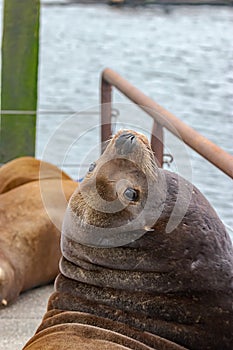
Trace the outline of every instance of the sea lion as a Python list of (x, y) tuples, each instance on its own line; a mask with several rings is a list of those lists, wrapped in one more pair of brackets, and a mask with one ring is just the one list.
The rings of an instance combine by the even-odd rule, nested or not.
[[(70, 177), (55, 166), (46, 162), (43, 162), (31, 157), (23, 157), (14, 160), (6, 164), (0, 168), (0, 305), (5, 306), (10, 302), (16, 299), (21, 292), (36, 286), (49, 283), (55, 278), (58, 272), (58, 263), (61, 255), (60, 250), (60, 231), (66, 203), (78, 185)], [(47, 202), (53, 203), (53, 211), (43, 205)]]
[[(61, 243), (63, 257), (60, 262), (60, 272), (55, 283), (55, 291), (49, 299), (47, 312), (35, 335), (25, 346), (23, 350), (85, 348), (92, 349), (111, 348), (109, 344), (115, 349), (139, 349), (143, 348), (162, 349), (193, 349), (231, 350), (233, 345), (233, 311), (232, 307), (233, 287), (233, 250), (231, 241), (222, 223), (214, 210), (198, 189), (177, 174), (158, 168), (148, 141), (144, 136), (131, 130), (120, 131), (112, 138), (103, 154), (96, 163), (92, 164), (87, 175), (70, 199), (63, 223)], [(171, 225), (171, 217), (176, 218)]]

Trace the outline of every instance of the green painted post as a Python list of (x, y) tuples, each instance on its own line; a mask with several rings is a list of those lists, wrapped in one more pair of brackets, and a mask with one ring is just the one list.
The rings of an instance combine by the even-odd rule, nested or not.
[(1, 109), (4, 111), (14, 110), (15, 111), (35, 111), (30, 115), (26, 114), (6, 114), (2, 111), (1, 118), (1, 125), (0, 138), (1, 142), (0, 155), (0, 162), (4, 163), (14, 158), (26, 155), (35, 155), (36, 122), (37, 94), (38, 60), (39, 42), (39, 30), (40, 0), (5, 0), (4, 5), (4, 21), (2, 47), (1, 103)]

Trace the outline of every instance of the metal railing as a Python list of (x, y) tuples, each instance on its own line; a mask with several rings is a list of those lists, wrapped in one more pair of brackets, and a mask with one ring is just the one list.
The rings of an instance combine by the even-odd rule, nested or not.
[(112, 93), (112, 86), (117, 89), (133, 102), (137, 104), (144, 111), (153, 118), (154, 121), (151, 136), (151, 146), (160, 166), (163, 166), (163, 127), (168, 130), (194, 150), (230, 177), (233, 178), (233, 156), (229, 154), (180, 120), (174, 115), (162, 107), (135, 87), (113, 70), (107, 68), (102, 72), (101, 83), (101, 123), (102, 127), (101, 132), (101, 141), (104, 142), (108, 140), (112, 136), (111, 125)]

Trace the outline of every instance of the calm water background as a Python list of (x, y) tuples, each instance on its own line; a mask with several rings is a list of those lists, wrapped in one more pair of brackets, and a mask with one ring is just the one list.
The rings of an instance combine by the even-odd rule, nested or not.
[[(161, 105), (176, 115), (189, 125), (233, 155), (233, 43), (232, 39), (233, 27), (233, 7), (169, 7), (169, 12), (160, 7), (132, 8), (123, 8), (119, 9), (103, 5), (89, 5), (49, 6), (44, 3), (41, 10), (41, 33), (39, 79), (39, 110), (60, 110), (62, 114), (40, 114), (38, 119), (37, 138), (37, 156), (60, 165), (64, 164), (64, 169), (75, 178), (82, 177), (85, 167), (79, 172), (78, 164), (85, 164), (98, 157), (99, 151), (99, 115), (99, 79), (101, 70), (108, 66), (114, 69)], [(175, 155), (175, 162), (171, 169), (177, 171), (190, 180), (203, 192), (226, 224), (233, 227), (233, 181), (193, 152), (187, 149), (167, 133), (165, 138), (168, 142), (166, 151)], [(152, 121), (118, 93), (114, 93), (115, 107), (121, 111), (116, 128), (130, 126), (149, 134)], [(89, 113), (69, 116), (61, 111), (84, 111)]]

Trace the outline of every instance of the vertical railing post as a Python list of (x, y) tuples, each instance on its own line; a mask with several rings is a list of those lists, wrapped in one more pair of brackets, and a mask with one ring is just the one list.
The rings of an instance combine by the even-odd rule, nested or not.
[(161, 124), (157, 123), (154, 121), (152, 130), (151, 141), (151, 146), (154, 153), (154, 155), (158, 163), (159, 167), (163, 167), (163, 151), (164, 147), (163, 142), (163, 128)]
[[(38, 55), (39, 45), (39, 30), (40, 0), (4, 0), (4, 21), (2, 47), (2, 63), (1, 86), (1, 109), (6, 111), (10, 110), (21, 111), (21, 114), (5, 113), (1, 115), (1, 121), (0, 138), (1, 142), (0, 149), (0, 162), (4, 163), (14, 158), (27, 155), (33, 156), (35, 152), (36, 122), (37, 96)], [(32, 111), (30, 115), (27, 112)]]
[(103, 75), (102, 74), (101, 81), (101, 152), (103, 152), (105, 148), (105, 142), (110, 139), (112, 135), (111, 124), (112, 104), (112, 86), (105, 80)]

